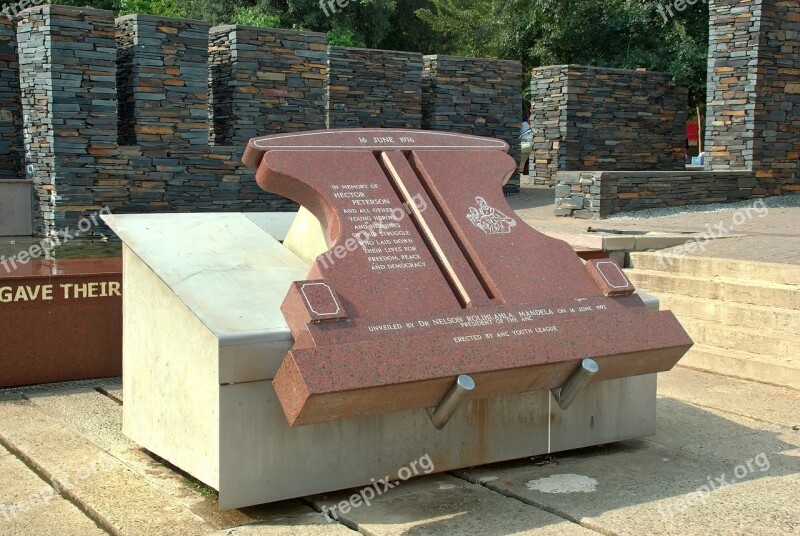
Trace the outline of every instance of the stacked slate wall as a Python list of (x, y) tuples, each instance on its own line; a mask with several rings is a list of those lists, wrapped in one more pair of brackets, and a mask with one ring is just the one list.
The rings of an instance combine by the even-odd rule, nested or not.
[(326, 101), (328, 111), (327, 128), (365, 127), (378, 128), (420, 128), (422, 122), (421, 93), (422, 55), (418, 53), (351, 48), (332, 46), (328, 48), (328, 77)]
[[(76, 224), (80, 219), (106, 206), (113, 212), (292, 210), (297, 206), (287, 199), (263, 191), (257, 186), (252, 171), (240, 164), (244, 146), (210, 147), (209, 142), (208, 28), (206, 23), (137, 15), (114, 20), (112, 12), (56, 6), (42, 6), (24, 11), (17, 30), (20, 48), (22, 99), (30, 135), (27, 147), (38, 205), (34, 215), (36, 233), (50, 235)], [(124, 110), (118, 115), (118, 95)]]
[(533, 135), (531, 144), (529, 180), (538, 185), (551, 185), (559, 170), (567, 169), (566, 158), (567, 120), (568, 74), (565, 66), (538, 67), (532, 71), (531, 84), (531, 100), (530, 121)]
[(760, 17), (753, 15), (759, 8), (752, 3), (743, 3), (736, 0), (712, 0), (709, 5), (710, 17), (708, 69), (707, 74), (706, 123), (704, 148), (709, 154), (708, 169), (749, 169), (753, 162), (755, 92), (757, 80), (756, 58), (760, 31)]
[(756, 134), (753, 149), (753, 165), (760, 187), (764, 193), (775, 194), (800, 191), (800, 1), (761, 0), (761, 32), (759, 38), (759, 73), (754, 110)]
[(625, 171), (559, 172), (555, 191), (556, 199), (554, 212), (556, 216), (568, 216), (587, 219), (598, 219), (621, 212), (699, 204), (732, 202), (750, 198), (756, 183), (753, 172), (743, 170), (719, 172), (701, 171), (647, 172)]
[(273, 134), (325, 128), (325, 92), (327, 43), (325, 34), (287, 30), (255, 28), (239, 26), (224, 26), (212, 28), (209, 48), (210, 60), (209, 86), (211, 90), (212, 126), (211, 140), (214, 145), (244, 146), (250, 138)]
[(23, 164), (23, 148), (21, 101), (19, 83), (19, 70), (15, 29), (14, 25), (8, 18), (0, 17), (0, 180), (9, 179), (25, 179)]
[[(20, 93), (25, 127), (29, 177), (34, 184), (36, 233), (53, 235), (106, 206), (113, 212), (218, 211), (268, 211), (297, 209), (290, 200), (260, 190), (251, 171), (240, 163), (246, 142), (254, 136), (324, 128), (328, 124), (415, 128), (421, 126), (423, 61), (419, 54), (334, 48), (331, 53), (334, 70), (328, 86), (328, 48), (323, 34), (236, 26), (209, 28), (204, 22), (136, 14), (115, 20), (111, 12), (74, 7), (40, 6), (23, 11), (17, 29)], [(519, 63), (446, 57), (441, 66), (428, 73), (434, 128), (501, 137), (513, 143), (518, 126)], [(450, 114), (456, 106), (465, 118), (440, 121), (438, 117)], [(14, 69), (3, 70), (1, 79), (13, 86)], [(1, 47), (11, 43), (0, 38), (0, 61), (8, 60)]]
[(103, 160), (116, 150), (117, 134), (116, 55), (113, 14), (109, 11), (82, 9), (60, 6), (42, 6), (23, 11), (17, 27), (17, 34), (20, 62), (20, 81), (26, 136), (25, 141), (29, 178), (33, 180), (35, 192), (34, 226), (38, 232), (49, 234), (69, 223), (74, 225), (80, 218), (100, 207), (102, 197), (125, 199), (117, 183), (107, 181)]
[(707, 167), (714, 170), (752, 169), (759, 181), (753, 195), (789, 193), (800, 191), (800, 61), (800, 3), (796, 0), (762, 0), (747, 4), (736, 0), (712, 0), (709, 5), (710, 17), (709, 59), (705, 146), (710, 155)]
[[(435, 55), (425, 56), (422, 76), (424, 93), (422, 115), (422, 125), (425, 129), (449, 131), (497, 138), (506, 141), (510, 146), (509, 154), (518, 162), (520, 155), (519, 129), (521, 124), (522, 104), (521, 94), (522, 76), (521, 64), (515, 61)], [(508, 193), (519, 192), (519, 175), (515, 172), (504, 189)]]
[(155, 147), (181, 145), (202, 147), (208, 145), (208, 24), (204, 22), (143, 15), (129, 15), (116, 20), (119, 109), (119, 125), (121, 144)]
[(682, 169), (685, 163), (685, 130), (688, 89), (683, 85), (672, 86), (669, 73), (614, 69), (569, 65), (536, 68), (533, 72), (531, 83), (533, 146), (534, 159), (531, 174), (537, 184), (554, 185), (557, 171), (604, 170), (639, 170), (666, 171)]

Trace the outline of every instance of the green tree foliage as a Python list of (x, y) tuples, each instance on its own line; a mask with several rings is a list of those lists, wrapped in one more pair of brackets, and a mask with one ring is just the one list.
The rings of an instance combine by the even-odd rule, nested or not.
[(682, 80), (690, 86), (690, 102), (703, 102), (705, 97), (706, 61), (708, 34), (708, 6), (700, 1), (678, 13), (673, 7), (674, 18), (669, 16), (664, 0), (431, 0), (432, 7), (419, 9), (418, 14), (443, 40), (450, 53), (496, 57), (521, 60), (527, 72), (536, 66), (559, 64), (576, 64), (631, 69), (639, 67), (672, 73), (674, 81)]
[[(214, 24), (228, 24), (235, 23), (259, 26), (279, 27), (315, 31), (328, 32), (331, 44), (374, 48), (380, 46), (384, 37), (390, 33), (396, 9), (396, 0), (352, 0), (344, 7), (338, 7), (335, 1), (331, 5), (324, 1), (321, 8), (319, 0), (191, 0), (182, 3), (183, 9), (188, 16), (207, 20)], [(133, 0), (137, 1), (160, 1), (171, 2), (175, 0)]]

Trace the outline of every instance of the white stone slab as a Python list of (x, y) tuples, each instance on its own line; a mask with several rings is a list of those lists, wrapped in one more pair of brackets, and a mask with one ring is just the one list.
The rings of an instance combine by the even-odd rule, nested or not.
[(297, 215), (297, 212), (254, 212), (242, 214), (249, 219), (277, 240), (282, 241), (284, 240)]
[[(304, 279), (310, 268), (265, 231), (269, 228), (270, 219), (250, 214), (216, 213), (197, 214), (113, 215), (103, 217), (107, 224), (123, 241), (127, 249), (147, 266), (219, 342), (219, 380), (220, 384), (271, 379), (291, 345), (292, 338), (279, 307), (292, 281)], [(275, 234), (280, 236), (293, 214), (286, 212), (284, 218), (277, 220)], [(126, 278), (126, 285), (134, 283)]]
[[(457, 411), (443, 431), (434, 429), (424, 409), (290, 428), (277, 399), (271, 380), (293, 342), (279, 307), (292, 281), (306, 279), (309, 267), (276, 240), (245, 214), (111, 215), (105, 219), (123, 241), (123, 373), (124, 381), (123, 432), (134, 441), (219, 491), (219, 508), (228, 509), (364, 485), (395, 472), (413, 459), (429, 454), (438, 472), (550, 452), (551, 435), (560, 450), (605, 441), (612, 441), (652, 434), (655, 417), (655, 381), (651, 376), (592, 383), (567, 412), (554, 413), (550, 392), (541, 391), (470, 401)], [(595, 408), (611, 400), (614, 416), (602, 417)], [(593, 424), (613, 423), (602, 435), (592, 430)]]

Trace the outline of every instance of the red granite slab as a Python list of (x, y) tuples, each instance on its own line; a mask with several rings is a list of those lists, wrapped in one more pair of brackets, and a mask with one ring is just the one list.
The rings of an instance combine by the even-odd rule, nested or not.
[(37, 261), (19, 265), (10, 272), (0, 270), (0, 344), (3, 356), (0, 372), (0, 387), (4, 387), (114, 376), (121, 376), (122, 354), (122, 265), (121, 258)]
[(426, 131), (353, 128), (251, 139), (243, 161), (256, 168), (260, 187), (292, 199), (306, 207), (323, 223), (333, 248), (317, 258), (306, 281), (295, 283), (281, 306), (296, 342), (272, 382), (291, 426), (431, 406), (439, 402), (459, 374), (470, 374), (476, 381), (473, 399), (561, 386), (583, 357), (593, 357), (601, 367), (594, 381), (669, 370), (693, 344), (672, 313), (648, 311), (623, 274), (595, 260), (585, 265), (568, 244), (540, 233), (517, 218), (502, 195), (502, 182), (516, 169), (504, 143), (484, 138)]
[(631, 294), (636, 290), (622, 270), (616, 263), (609, 259), (591, 259), (586, 262), (586, 267), (590, 274), (603, 291), (606, 296), (617, 296)]

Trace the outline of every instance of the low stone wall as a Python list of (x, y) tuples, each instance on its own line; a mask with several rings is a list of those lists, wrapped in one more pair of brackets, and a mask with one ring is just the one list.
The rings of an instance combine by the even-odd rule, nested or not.
[(253, 170), (241, 165), (241, 157), (245, 147), (224, 147), (188, 148), (184, 150), (149, 149), (138, 146), (121, 146), (114, 155), (105, 159), (91, 183), (61, 190), (61, 195), (73, 202), (77, 196), (83, 196), (111, 209), (115, 213), (187, 212), (220, 211), (286, 211), (297, 210), (297, 205), (286, 198), (265, 192), (256, 183)]
[(586, 171), (582, 172), (558, 172), (558, 183), (555, 188), (555, 215), (592, 219), (598, 219), (622, 212), (677, 206), (736, 201), (751, 198), (756, 184), (755, 172), (747, 171), (686, 171), (664, 172), (602, 171)]

